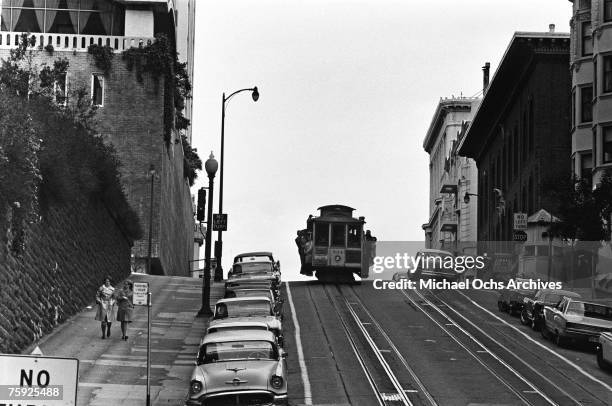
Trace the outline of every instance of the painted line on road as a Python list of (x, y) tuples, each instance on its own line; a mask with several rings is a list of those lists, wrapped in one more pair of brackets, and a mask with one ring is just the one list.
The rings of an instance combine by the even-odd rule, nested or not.
[(576, 364), (560, 354), (537, 341), (532, 338), (514, 326), (507, 322), (479, 304), (463, 293), (461, 291), (457, 290), (458, 293), (463, 296), (468, 300), (474, 305), (487, 313), (507, 326), (510, 327), (522, 335), (528, 340), (532, 342), (554, 355), (568, 364), (574, 368), (580, 373), (595, 382), (601, 385), (608, 390), (612, 392), (612, 386), (611, 386), (592, 375)]
[(305, 405), (310, 406), (312, 405), (312, 397), (311, 388), (308, 376), (307, 368), (304, 359), (303, 347), (302, 346), (300, 334), (300, 327), (298, 322), (294, 304), (292, 298), (291, 289), (290, 291), (289, 282), (285, 282), (287, 293), (287, 297), (289, 301), (291, 313), (295, 331), (295, 340), (297, 349), (298, 357), (299, 364), (304, 388), (304, 399)]

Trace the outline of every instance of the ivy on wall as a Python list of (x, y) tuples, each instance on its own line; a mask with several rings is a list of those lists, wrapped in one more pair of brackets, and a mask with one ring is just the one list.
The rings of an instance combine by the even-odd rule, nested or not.
[(102, 46), (95, 44), (91, 44), (88, 48), (88, 53), (93, 56), (95, 65), (100, 69), (106, 74), (109, 72), (112, 66), (112, 62), (114, 51), (112, 47), (106, 45)]
[(0, 242), (17, 254), (22, 253), (26, 243), (25, 234), (26, 224), (40, 221), (41, 216), (52, 203), (63, 203), (86, 197), (101, 201), (113, 216), (127, 237), (135, 240), (141, 238), (142, 232), (136, 213), (131, 209), (123, 192), (119, 172), (119, 160), (111, 146), (105, 145), (94, 129), (95, 108), (91, 106), (87, 91), (79, 89), (69, 96), (65, 106), (55, 102), (53, 87), (57, 80), (67, 73), (68, 62), (65, 58), (54, 61), (52, 67), (45, 65), (40, 69), (31, 63), (35, 50), (36, 38), (23, 34), (17, 47), (11, 50), (9, 58), (1, 61), (0, 70), (0, 162)]

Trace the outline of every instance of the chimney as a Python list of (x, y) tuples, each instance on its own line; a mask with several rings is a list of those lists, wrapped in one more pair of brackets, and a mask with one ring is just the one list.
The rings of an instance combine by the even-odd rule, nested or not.
[(554, 33), (555, 31), (555, 24), (549, 24), (549, 33)]
[(489, 79), (490, 63), (486, 61), (485, 66), (482, 67), (483, 73), (483, 96), (486, 91), (488, 87), (489, 83)]

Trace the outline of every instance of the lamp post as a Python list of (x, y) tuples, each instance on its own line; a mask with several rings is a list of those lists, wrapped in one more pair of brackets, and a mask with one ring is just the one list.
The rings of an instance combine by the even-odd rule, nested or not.
[(151, 179), (150, 188), (150, 205), (149, 216), (148, 239), (148, 244), (147, 267), (147, 274), (150, 275), (151, 273), (152, 251), (152, 229), (153, 217), (154, 195), (154, 181), (156, 173), (155, 167), (151, 163), (149, 170), (149, 174)]
[(208, 209), (207, 218), (207, 225), (205, 241), (205, 263), (202, 288), (202, 306), (198, 313), (199, 316), (209, 316), (213, 314), (210, 308), (210, 275), (211, 249), (212, 227), (212, 215), (213, 193), (213, 180), (219, 166), (211, 150), (209, 158), (205, 163), (205, 169), (209, 179)]
[[(246, 88), (235, 91), (226, 97), (224, 92), (222, 95), (222, 111), (221, 134), (221, 144), (220, 167), (219, 199), (219, 215), (223, 214), (223, 192), (224, 144), (224, 127), (226, 103), (236, 94), (246, 91), (252, 92), (252, 98), (255, 103), (259, 98), (259, 94), (257, 86), (250, 88)], [(223, 277), (222, 260), (222, 230), (218, 230), (218, 237), (215, 246), (216, 267), (215, 272), (215, 281), (221, 281)]]

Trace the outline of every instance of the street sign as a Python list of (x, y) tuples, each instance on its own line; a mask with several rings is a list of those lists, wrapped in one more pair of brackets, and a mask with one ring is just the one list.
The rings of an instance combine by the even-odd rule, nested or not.
[(513, 229), (516, 230), (526, 230), (527, 228), (527, 224), (528, 218), (527, 213), (523, 213), (519, 212), (520, 213), (514, 213), (514, 225)]
[(527, 240), (527, 235), (524, 231), (520, 230), (515, 230), (513, 233), (513, 241), (522, 242), (528, 241)]
[(146, 306), (147, 304), (147, 296), (149, 291), (148, 282), (135, 282), (133, 288), (133, 305)]
[(213, 214), (213, 231), (227, 231), (227, 214)]
[(78, 374), (79, 360), (72, 358), (44, 357), (40, 356), (0, 354), (0, 404), (14, 405), (49, 406), (76, 406), (77, 398)]

